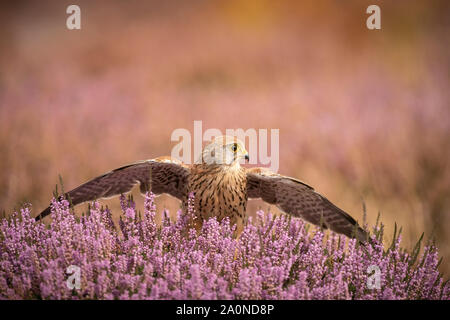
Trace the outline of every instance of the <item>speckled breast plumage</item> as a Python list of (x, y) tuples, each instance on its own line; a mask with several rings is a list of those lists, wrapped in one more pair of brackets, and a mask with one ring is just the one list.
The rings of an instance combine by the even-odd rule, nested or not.
[[(203, 221), (211, 217), (216, 217), (219, 221), (228, 216), (231, 223), (237, 225), (237, 231), (240, 231), (246, 218), (247, 193), (246, 186), (246, 173), (244, 169), (240, 167), (236, 168), (226, 168), (219, 166), (210, 166), (199, 164), (193, 166), (188, 182), (188, 190), (194, 192), (194, 204), (196, 219), (195, 227), (200, 230)], [(184, 202), (184, 206), (186, 206), (187, 198)]]

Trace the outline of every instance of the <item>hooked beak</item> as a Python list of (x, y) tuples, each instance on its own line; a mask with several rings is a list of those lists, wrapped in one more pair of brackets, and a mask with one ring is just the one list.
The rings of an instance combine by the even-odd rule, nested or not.
[(247, 155), (246, 153), (244, 157), (246, 162), (249, 162), (249, 155), (247, 152)]

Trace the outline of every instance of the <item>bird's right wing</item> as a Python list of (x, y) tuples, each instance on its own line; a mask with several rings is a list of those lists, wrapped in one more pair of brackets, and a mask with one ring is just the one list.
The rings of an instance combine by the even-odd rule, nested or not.
[[(91, 180), (68, 192), (64, 195), (69, 198), (73, 205), (102, 198), (106, 198), (129, 192), (138, 182), (142, 193), (149, 190), (156, 194), (167, 193), (181, 200), (186, 196), (187, 178), (190, 172), (189, 167), (176, 160), (169, 157), (162, 157), (155, 159), (142, 161), (125, 166), (111, 171)], [(35, 218), (39, 220), (50, 214), (50, 207), (48, 207)]]

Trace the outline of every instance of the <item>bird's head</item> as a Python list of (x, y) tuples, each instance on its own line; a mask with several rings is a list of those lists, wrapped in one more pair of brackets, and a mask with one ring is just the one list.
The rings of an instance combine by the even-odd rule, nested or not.
[(239, 162), (242, 160), (249, 161), (249, 156), (247, 151), (245, 148), (244, 143), (235, 137), (229, 136), (218, 136), (209, 144), (204, 147), (202, 154), (202, 162), (211, 165), (217, 165), (240, 166)]

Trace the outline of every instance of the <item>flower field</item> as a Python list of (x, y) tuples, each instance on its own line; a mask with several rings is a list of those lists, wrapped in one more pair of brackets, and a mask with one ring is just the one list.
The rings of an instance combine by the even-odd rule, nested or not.
[[(450, 284), (444, 281), (438, 270), (438, 250), (432, 243), (427, 244), (421, 252), (419, 243), (411, 253), (400, 248), (401, 235), (395, 235), (391, 245), (385, 250), (382, 241), (383, 225), (374, 226), (371, 244), (363, 244), (335, 234), (326, 235), (319, 229), (310, 230), (309, 226), (300, 220), (283, 215), (275, 217), (270, 213), (258, 212), (254, 221), (249, 221), (239, 239), (233, 238), (233, 229), (226, 219), (219, 223), (214, 217), (207, 221), (199, 234), (189, 225), (193, 206), (184, 214), (179, 211), (177, 221), (172, 221), (164, 211), (161, 225), (155, 222), (156, 211), (153, 194), (146, 194), (143, 214), (138, 213), (131, 198), (120, 197), (123, 217), (117, 229), (109, 210), (94, 202), (88, 214), (79, 218), (74, 215), (67, 200), (52, 202), (52, 220), (50, 224), (37, 223), (30, 216), (31, 208), (26, 207), (0, 223), (0, 298), (5, 299), (450, 299)], [(70, 287), (67, 283), (69, 265), (80, 268), (79, 288)], [(371, 282), (373, 265), (379, 269), (379, 283)]]
[[(450, 45), (448, 40), (450, 0), (410, 0), (406, 9), (403, 2), (379, 0), (382, 11), (382, 30), (366, 29), (366, 8), (373, 1), (273, 1), (269, 0), (165, 1), (76, 0), (81, 9), (81, 30), (66, 29), (67, 5), (64, 1), (2, 1), (0, 6), (0, 212), (8, 216), (15, 211), (34, 216), (48, 206), (58, 175), (62, 175), (67, 191), (109, 170), (137, 161), (170, 154), (175, 144), (170, 138), (175, 129), (184, 128), (192, 132), (194, 120), (202, 121), (204, 129), (279, 129), (279, 173), (305, 181), (361, 223), (363, 215), (362, 202), (367, 206), (367, 225), (375, 226), (378, 212), (385, 226), (381, 241), (386, 251), (393, 240), (396, 223), (403, 228), (401, 246), (411, 255), (422, 232), (425, 240), (433, 238), (443, 260), (430, 274), (443, 273), (446, 280), (450, 277), (450, 92)], [(103, 232), (116, 247), (108, 252), (118, 260), (96, 258), (88, 241), (72, 230), (75, 247), (63, 248), (59, 220), (46, 218), (45, 222), (51, 229), (29, 223), (19, 228), (2, 219), (2, 232), (13, 232), (16, 241), (2, 237), (2, 297), (55, 298), (43, 293), (54, 292), (67, 297), (63, 283), (52, 284), (53, 272), (63, 272), (69, 263), (83, 261), (82, 270), (96, 269), (81, 281), (87, 297), (108, 297), (126, 294), (117, 281), (125, 282), (144, 277), (140, 270), (101, 267), (101, 263), (125, 263), (130, 240), (123, 239), (122, 230), (110, 231), (91, 219), (107, 214), (96, 209), (86, 224), (58, 211), (65, 221), (84, 234)], [(367, 263), (364, 259), (351, 280), (325, 276), (322, 284), (314, 284), (313, 267), (300, 266), (295, 280), (311, 285), (302, 296), (319, 297), (318, 288), (337, 284), (336, 297), (418, 297), (426, 291), (416, 289), (426, 283), (393, 286), (383, 278), (382, 290), (372, 291), (355, 285), (365, 282)], [(230, 271), (218, 272), (216, 283), (227, 280), (226, 296), (235, 298), (239, 277), (252, 272), (263, 277), (261, 269), (243, 268), (237, 252)], [(301, 296), (289, 281), (276, 288), (281, 281), (255, 277), (265, 294)], [(138, 282), (158, 286), (171, 297), (188, 295), (187, 291), (171, 292), (170, 280), (159, 274), (150, 282)], [(179, 202), (162, 195), (154, 200), (159, 208), (167, 208), (170, 219), (176, 221)], [(100, 200), (98, 205), (109, 206), (112, 219), (117, 227), (123, 214), (118, 200)], [(278, 213), (260, 201), (251, 201), (247, 212), (259, 226), (257, 211)], [(178, 263), (180, 283), (191, 280), (191, 271)], [(18, 270), (38, 267), (49, 270), (47, 275), (34, 271), (23, 273)], [(136, 211), (145, 212), (142, 197), (135, 197)], [(58, 250), (69, 256), (78, 249), (80, 255), (63, 262)], [(104, 280), (93, 282), (93, 274), (102, 272)], [(276, 265), (286, 272), (291, 262), (283, 259), (284, 266)], [(161, 225), (164, 215), (155, 214), (156, 225)], [(104, 239), (93, 236), (100, 246), (107, 246)], [(283, 254), (294, 255), (291, 243)], [(200, 275), (205, 275), (205, 265), (198, 264)], [(277, 218), (275, 225), (282, 229), (283, 219)], [(311, 241), (302, 235), (307, 250)], [(138, 252), (136, 259), (151, 259)], [(36, 240), (21, 242), (22, 237), (32, 237)], [(316, 230), (309, 230), (308, 237), (314, 237)], [(321, 256), (326, 262), (331, 250)], [(382, 271), (393, 267), (387, 261)], [(30, 202), (33, 209), (21, 209)], [(86, 211), (85, 204), (75, 210)], [(200, 249), (201, 258), (209, 254)], [(228, 237), (231, 246), (239, 246)], [(427, 292), (434, 298), (441, 294)], [(41, 291), (37, 284), (46, 284)]]

